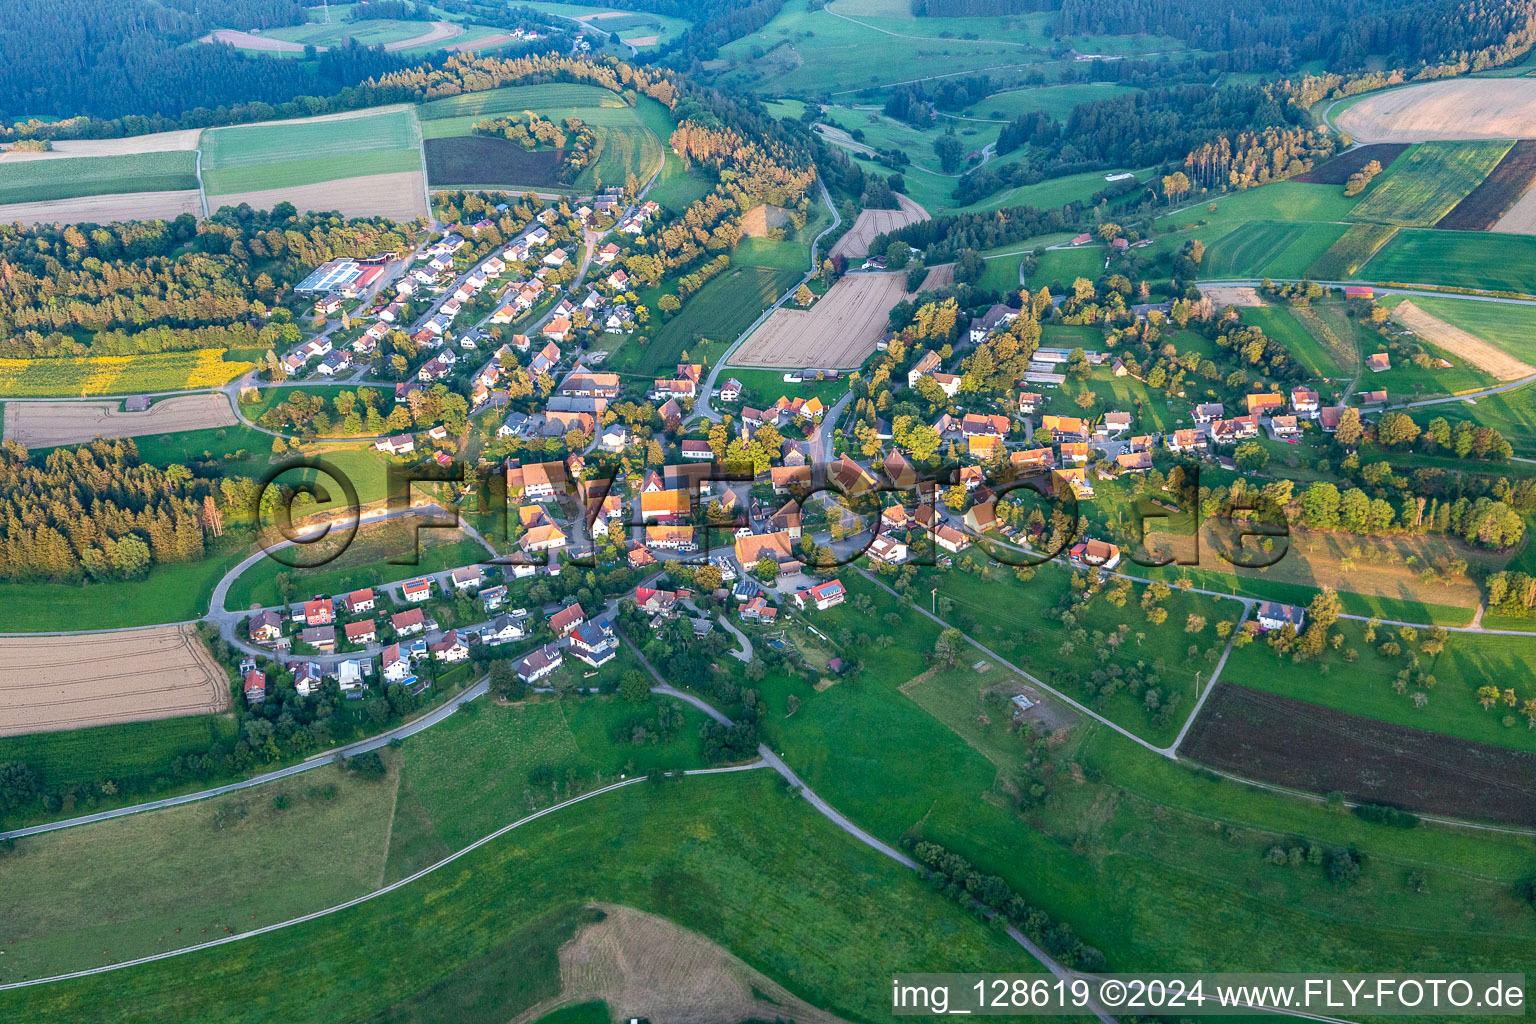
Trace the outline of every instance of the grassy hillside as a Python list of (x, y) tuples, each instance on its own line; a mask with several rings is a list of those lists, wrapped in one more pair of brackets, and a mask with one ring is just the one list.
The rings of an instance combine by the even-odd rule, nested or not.
[(407, 108), (352, 117), (290, 122), (277, 122), (208, 131), (201, 140), (204, 186), (211, 196), (272, 188), (289, 187), (356, 176), (419, 170), (420, 162), (414, 113)]

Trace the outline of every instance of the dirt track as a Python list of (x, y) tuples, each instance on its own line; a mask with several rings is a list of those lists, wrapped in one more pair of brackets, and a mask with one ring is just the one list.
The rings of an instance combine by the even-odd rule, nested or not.
[(173, 219), (185, 212), (201, 217), (200, 192), (194, 190), (109, 194), (39, 202), (0, 204), (0, 224), (107, 223), (118, 221)]
[(242, 201), (257, 209), (268, 209), (285, 199), (301, 211), (339, 211), (346, 217), (386, 216), (396, 220), (409, 220), (426, 214), (424, 189), (420, 172), (411, 171), (342, 179), (314, 184), (241, 193), (208, 195), (210, 212), (224, 206), (238, 206)]
[(453, 23), (441, 21), (435, 21), (431, 30), (420, 35), (407, 39), (384, 44), (384, 48), (387, 52), (409, 49), (438, 42), (444, 40), (454, 38), (464, 33), (464, 27)]
[(901, 208), (897, 210), (865, 210), (860, 213), (852, 228), (838, 240), (831, 251), (831, 256), (857, 257), (868, 256), (870, 242), (879, 234), (929, 219), (929, 215), (924, 208), (906, 196), (898, 194), (897, 199)]
[(0, 736), (224, 711), (230, 706), (230, 689), (224, 669), (214, 663), (192, 626), (166, 626), (140, 630), (70, 636), (0, 637)]
[(1391, 314), (1392, 318), (1435, 346), (1502, 380), (1513, 380), (1536, 374), (1536, 368), (1504, 352), (1495, 346), (1422, 310), (1410, 301), (1403, 301)]
[(1334, 118), (1339, 128), (1363, 142), (1413, 142), (1434, 140), (1536, 138), (1536, 79), (1466, 79), (1433, 82), (1389, 91), (1364, 98)]
[(133, 437), (207, 428), (234, 426), (238, 422), (226, 397), (221, 394), (202, 394), (160, 399), (144, 412), (122, 412), (118, 401), (84, 402), (9, 402), (5, 411), (4, 438), (18, 440), (29, 448), (41, 448), (92, 440), (96, 437)]
[(614, 1019), (648, 1018), (678, 1024), (716, 1024), (720, 1021), (790, 1019), (808, 1024), (841, 1024), (841, 1019), (810, 1005), (705, 937), (662, 918), (624, 906), (596, 904), (606, 914), (604, 920), (583, 926), (559, 951), (561, 990), (558, 996), (535, 1005), (514, 1018), (514, 1024), (537, 1020), (559, 1006), (603, 999)]
[[(775, 311), (730, 360), (731, 365), (798, 368), (855, 368), (875, 350), (876, 343), (885, 330), (890, 309), (906, 297), (904, 273), (858, 273), (844, 276), (808, 310), (781, 308)], [(952, 268), (946, 266), (930, 270), (923, 287), (934, 287), (952, 277)]]

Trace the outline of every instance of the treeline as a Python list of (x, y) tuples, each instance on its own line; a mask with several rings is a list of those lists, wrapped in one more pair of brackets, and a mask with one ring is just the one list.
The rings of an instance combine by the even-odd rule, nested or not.
[(199, 479), (182, 466), (160, 468), (139, 464), (136, 444), (129, 438), (53, 450), (40, 466), (29, 460), (26, 448), (13, 440), (0, 441), (0, 579), (15, 582), (47, 580), (59, 582), (104, 581), (142, 577), (153, 564), (195, 561), (203, 557), (205, 537), (220, 534), (225, 509), (247, 515), (257, 492), (254, 482), (243, 478)]
[(1055, 26), (1057, 35), (1168, 35), (1196, 49), (1229, 52), (1232, 70), (1267, 70), (1320, 59), (1330, 71), (1360, 71), (1374, 64), (1413, 69), (1464, 63), (1466, 69), (1504, 61), (1527, 48), (1536, 36), (1536, 3), (1531, 0), (1429, 0), (1405, 4), (1389, 0), (1353, 0), (1345, 5), (1329, 0), (1203, 0), (1194, 4), (1167, 0), (1063, 0)]
[[(186, 328), (152, 327), (131, 333), (119, 329), (94, 333), (88, 343), (81, 342), (75, 335), (55, 332), (46, 335), (30, 330), (0, 339), (0, 358), (61, 358), (91, 356), (118, 356), (207, 349), (228, 349), (274, 347), (288, 340), (281, 325), (273, 324), (263, 326), (243, 322), (233, 324)], [(296, 325), (288, 324), (292, 331), (292, 341), (298, 341), (299, 333)]]
[(902, 843), (923, 867), (933, 887), (951, 900), (976, 910), (984, 918), (996, 917), (1020, 930), (1066, 967), (1084, 971), (1103, 970), (1107, 962), (1101, 951), (1078, 938), (1069, 924), (1055, 922), (1043, 910), (1032, 906), (999, 876), (982, 874), (969, 861), (937, 844), (906, 837)]
[(1333, 155), (1337, 145), (1336, 137), (1327, 131), (1298, 127), (1271, 127), (1260, 131), (1245, 131), (1233, 136), (1224, 135), (1195, 149), (1186, 155), (1184, 163), (1189, 178), (1195, 185), (1222, 190), (1247, 188), (1304, 173)]

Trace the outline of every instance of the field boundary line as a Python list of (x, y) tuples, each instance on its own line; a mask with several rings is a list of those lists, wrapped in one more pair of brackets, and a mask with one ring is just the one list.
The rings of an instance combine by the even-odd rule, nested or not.
[[(152, 954), (118, 963), (35, 979), (0, 984), (0, 992), (91, 976), (168, 959), (178, 956), (221, 946), (277, 931), (332, 915), (391, 893), (435, 872), (514, 830), (564, 808), (613, 791), (648, 781), (648, 776), (642, 775), (612, 783), (537, 811), (500, 828), (442, 859), (395, 882), (351, 900), (303, 915), (248, 931), (173, 950)], [(684, 770), (686, 776), (733, 773), (771, 767), (767, 761), (759, 760), (748, 764), (715, 768)]]
[(199, 199), (202, 211), (202, 216), (205, 221), (209, 218), (209, 211), (207, 195), (201, 171), (201, 167), (203, 155), (202, 150), (202, 141), (207, 128), (199, 130), (194, 151), (196, 155), (195, 162), (195, 173), (198, 183)]

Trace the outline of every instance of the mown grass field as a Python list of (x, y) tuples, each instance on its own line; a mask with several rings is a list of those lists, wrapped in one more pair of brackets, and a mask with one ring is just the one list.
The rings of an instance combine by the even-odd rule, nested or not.
[(1495, 428), (1509, 441), (1517, 454), (1527, 457), (1536, 456), (1536, 387), (1528, 385), (1511, 391), (1485, 396), (1472, 403), (1450, 402), (1412, 410), (1413, 418), (1422, 426), (1441, 416), (1453, 424), (1463, 420)]
[(1065, 122), (1074, 107), (1080, 104), (1140, 92), (1136, 88), (1115, 83), (1088, 82), (1071, 84), (1018, 89), (991, 94), (976, 102), (965, 112), (967, 116), (1009, 120), (1031, 113), (1044, 112), (1054, 120)]
[(660, 141), (663, 159), (661, 168), (647, 198), (657, 202), (674, 214), (682, 212), (688, 205), (707, 194), (714, 188), (715, 182), (702, 168), (688, 168), (672, 149), (669, 140), (676, 126), (666, 108), (659, 102), (648, 97), (639, 97), (636, 108), (641, 120)]
[(148, 722), (127, 723), (56, 732), (0, 737), (0, 763), (22, 761), (38, 772), (47, 788), (62, 789), (78, 783), (96, 784), (110, 779), (120, 784), (154, 779), (175, 756), (204, 753), (215, 740), (228, 738), (235, 732), (235, 718), (228, 714), (191, 716)]
[(660, 37), (657, 44), (640, 45), (641, 51), (670, 41), (687, 30), (691, 23), (685, 19), (641, 11), (623, 10), (597, 5), (586, 5), (548, 2), (544, 0), (532, 0), (527, 6), (545, 13), (576, 19), (581, 19), (593, 14), (608, 15), (588, 22), (594, 27), (607, 32), (617, 31), (622, 39), (628, 40), (656, 35)]
[(1037, 259), (1035, 271), (1029, 275), (1025, 285), (1033, 291), (1043, 287), (1051, 288), (1053, 294), (1061, 294), (1058, 284), (1067, 291), (1071, 289), (1073, 281), (1080, 277), (1093, 281), (1098, 280), (1104, 273), (1105, 247), (1098, 245), (1087, 245), (1077, 248), (1048, 250)]
[[(329, 919), (127, 972), (5, 993), (0, 999), (7, 1020), (121, 1021), (143, 1013), (162, 1021), (239, 1020), (252, 1007), (295, 1023), (383, 1013), (426, 990), (462, 988), (498, 996), (479, 1012), (455, 1014), (458, 1021), (499, 1021), (553, 992), (553, 951), (570, 933), (549, 921), (591, 900), (620, 903), (665, 916), (712, 939), (816, 1005), (859, 1019), (890, 1019), (887, 994), (866, 981), (898, 969), (1034, 971), (1035, 965), (1019, 947), (922, 884), (915, 875), (845, 836), (803, 802), (788, 798), (765, 772), (652, 785), (641, 784), (595, 799), (578, 810), (551, 815), (473, 853), (439, 874)], [(529, 956), (526, 948), (538, 934), (544, 937), (540, 956)], [(314, 845), (292, 842), (289, 847), (307, 857)], [(99, 996), (107, 990), (130, 996), (131, 1003)], [(248, 915), (218, 916), (250, 927)], [(363, 812), (349, 812), (367, 829)], [(259, 892), (241, 902), (269, 899)]]
[(743, 386), (742, 404), (759, 408), (776, 400), (781, 396), (810, 398), (817, 397), (828, 407), (848, 391), (847, 374), (837, 380), (828, 380), (791, 383), (783, 381), (783, 371), (757, 368), (730, 367), (721, 374), (720, 384), (731, 377), (739, 380)]
[[(333, 17), (331, 23), (313, 22), (303, 25), (272, 28), (263, 31), (264, 36), (302, 44), (326, 47), (342, 45), (354, 38), (359, 45), (368, 47), (415, 38), (433, 30), (432, 22), (423, 20), (371, 19), (353, 22)], [(456, 38), (443, 41), (442, 45), (460, 41)]]
[(15, 632), (71, 631), (86, 628), (104, 629), (156, 625), (197, 619), (207, 614), (212, 590), (221, 577), (247, 554), (238, 536), (227, 530), (224, 542), (210, 548), (208, 556), (198, 562), (155, 564), (142, 579), (99, 584), (40, 583), (11, 583), (6, 585), (7, 601), (0, 603), (0, 631)]
[(1397, 160), (1354, 209), (1353, 217), (1359, 220), (1406, 226), (1433, 225), (1476, 188), (1513, 145), (1508, 141), (1483, 142), (1429, 142), (1420, 144)]
[(269, 123), (207, 131), (202, 138), (204, 187), (210, 196), (296, 186), (357, 176), (420, 170), (415, 113), (409, 109), (393, 109), (375, 113), (335, 119)]
[(1312, 376), (1326, 378), (1342, 377), (1343, 372), (1331, 354), (1288, 309), (1276, 306), (1246, 307), (1241, 311), (1242, 319), (1261, 328), (1265, 334), (1281, 342)]
[(183, 352), (152, 353), (136, 355), (37, 359), (0, 359), (0, 397), (18, 398), (60, 396), (113, 395), (219, 387), (253, 369), (255, 364), (241, 361), (225, 361), (222, 349), (203, 349)]
[(106, 194), (197, 189), (196, 152), (189, 150), (91, 157), (64, 157), (0, 162), (0, 203), (35, 202)]
[(1229, 278), (1298, 278), (1342, 236), (1347, 228), (1343, 225), (1327, 223), (1262, 221), (1248, 223), (1235, 228), (1208, 247), (1201, 265), (1201, 276), (1214, 279)]
[(802, 269), (734, 265), (707, 283), (685, 303), (682, 309), (647, 342), (639, 342), (638, 336), (628, 339), (605, 363), (605, 369), (645, 376), (676, 363), (685, 350), (694, 361), (712, 361), (716, 353), (735, 340), (773, 301), (802, 276)]
[(1415, 305), (1437, 317), (1523, 360), (1536, 364), (1536, 317), (1529, 306), (1448, 297), (1411, 296)]
[(1395, 226), (1367, 223), (1351, 224), (1328, 249), (1311, 264), (1305, 276), (1319, 280), (1339, 280), (1359, 274), (1365, 267), (1393, 237), (1398, 230)]
[(469, 134), (474, 122), (483, 118), (532, 110), (549, 119), (558, 121), (573, 115), (592, 125), (631, 124), (637, 122), (633, 111), (619, 95), (599, 86), (573, 83), (542, 83), (465, 93), (430, 101), (420, 106), (417, 111), (424, 137), (429, 138)]
[(763, 237), (748, 236), (741, 239), (731, 254), (732, 263), (736, 265), (805, 270), (809, 269), (809, 246), (799, 242), (783, 240), (776, 241)]
[(1536, 236), (1432, 229), (1402, 229), (1357, 276), (1374, 281), (1429, 284), (1480, 290), (1536, 294)]

